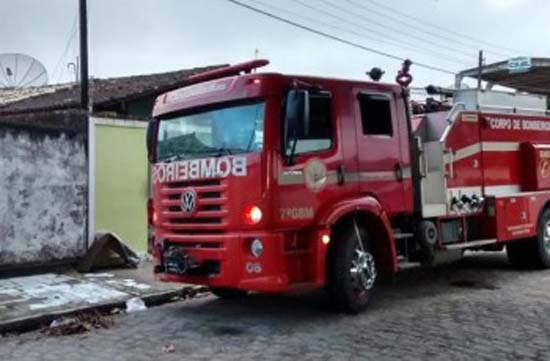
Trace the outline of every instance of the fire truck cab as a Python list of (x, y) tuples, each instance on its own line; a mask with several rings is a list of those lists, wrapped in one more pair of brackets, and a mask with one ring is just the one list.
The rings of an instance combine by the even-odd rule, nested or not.
[(153, 193), (149, 204), (150, 242), (157, 277), (163, 281), (205, 284), (219, 297), (239, 297), (250, 291), (274, 292), (325, 287), (334, 305), (352, 314), (366, 308), (379, 278), (395, 274), (404, 262), (434, 264), (441, 254), (461, 256), (464, 250), (502, 250), (505, 244), (511, 261), (517, 265), (550, 267), (550, 117), (546, 116), (546, 98), (541, 96), (475, 90), (453, 90), (452, 102), (426, 114), (412, 114), (408, 88), (396, 84), (253, 72), (268, 61), (259, 60), (203, 73), (190, 79), (191, 85), (165, 94), (157, 98), (147, 135)]

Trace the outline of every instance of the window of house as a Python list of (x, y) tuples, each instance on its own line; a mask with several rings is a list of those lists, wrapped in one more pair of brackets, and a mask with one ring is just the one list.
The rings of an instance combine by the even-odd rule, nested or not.
[(366, 135), (378, 135), (393, 136), (391, 105), (390, 97), (385, 94), (363, 93), (359, 93), (358, 98), (360, 106), (363, 133)]

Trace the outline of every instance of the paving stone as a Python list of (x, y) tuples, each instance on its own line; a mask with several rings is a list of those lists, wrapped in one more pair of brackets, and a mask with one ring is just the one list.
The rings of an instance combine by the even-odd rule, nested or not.
[[(509, 266), (504, 254), (482, 254), (468, 255), (461, 263), (432, 270), (410, 270), (398, 276), (395, 283), (382, 285), (369, 310), (362, 315), (350, 316), (331, 312), (322, 293), (274, 296), (254, 295), (242, 301), (222, 301), (212, 297), (174, 303), (150, 309), (146, 312), (115, 316), (115, 325), (109, 329), (95, 330), (85, 336), (48, 337), (36, 332), (0, 339), (0, 359), (5, 360), (31, 361), (40, 360), (130, 360), (134, 361), (165, 360), (386, 360), (550, 360), (550, 271), (518, 271)], [(472, 287), (458, 287), (450, 284), (457, 280), (466, 280)], [(174, 343), (175, 353), (162, 353), (162, 346)]]

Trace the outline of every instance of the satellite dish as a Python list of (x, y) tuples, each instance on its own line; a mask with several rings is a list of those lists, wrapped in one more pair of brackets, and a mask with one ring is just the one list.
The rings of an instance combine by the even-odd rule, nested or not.
[(36, 59), (28, 55), (16, 53), (5, 53), (0, 55), (0, 88), (23, 88), (41, 86), (48, 84), (48, 78), (47, 71), (43, 65)]

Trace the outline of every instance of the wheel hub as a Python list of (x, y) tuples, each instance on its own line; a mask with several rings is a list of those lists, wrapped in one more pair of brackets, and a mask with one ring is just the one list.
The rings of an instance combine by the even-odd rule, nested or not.
[[(350, 274), (351, 274), (352, 281), (358, 290), (362, 291), (366, 291), (370, 290), (373, 286), (376, 279), (377, 274), (375, 265), (374, 258), (370, 252), (361, 250), (358, 246), (354, 251), (354, 255), (351, 264)], [(550, 232), (549, 234), (549, 244), (550, 242)]]
[(545, 223), (544, 228), (543, 237), (543, 241), (544, 247), (547, 253), (550, 254), (550, 220)]

